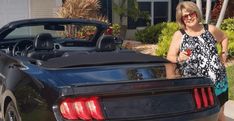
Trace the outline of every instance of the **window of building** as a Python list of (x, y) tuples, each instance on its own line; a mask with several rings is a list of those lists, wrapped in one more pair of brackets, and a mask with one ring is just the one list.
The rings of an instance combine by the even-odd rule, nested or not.
[(128, 29), (135, 29), (137, 27), (144, 27), (148, 25), (154, 25), (158, 23), (163, 22), (171, 21), (171, 0), (137, 0), (139, 7), (140, 10), (148, 13), (150, 17), (150, 21), (147, 21), (142, 18), (140, 18), (136, 21), (128, 17)]
[(100, 0), (101, 7), (100, 12), (101, 10), (101, 15), (102, 15), (106, 16), (109, 22), (112, 22), (112, 1), (110, 0)]

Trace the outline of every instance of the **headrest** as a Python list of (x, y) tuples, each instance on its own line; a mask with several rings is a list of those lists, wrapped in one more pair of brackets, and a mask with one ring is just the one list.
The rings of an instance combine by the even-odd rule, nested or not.
[(41, 33), (37, 35), (34, 42), (34, 46), (35, 50), (53, 50), (54, 45), (52, 37), (53, 36), (49, 33)]
[(102, 37), (98, 39), (96, 46), (96, 51), (102, 52), (105, 51), (112, 51), (116, 50), (116, 46), (114, 37), (110, 35), (103, 35)]

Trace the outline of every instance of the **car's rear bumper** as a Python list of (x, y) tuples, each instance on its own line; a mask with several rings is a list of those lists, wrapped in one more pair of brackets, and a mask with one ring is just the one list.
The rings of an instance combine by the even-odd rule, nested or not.
[(218, 113), (216, 113), (214, 114), (209, 116), (198, 118), (200, 119), (190, 120), (193, 121), (217, 121), (218, 117)]
[(218, 105), (217, 106), (211, 109), (209, 109), (205, 111), (193, 113), (188, 114), (184, 115), (181, 115), (176, 117), (172, 117), (164, 120), (165, 119), (159, 120), (156, 121), (217, 121), (218, 117), (218, 114), (220, 109)]
[(217, 121), (218, 118), (218, 114), (220, 109), (218, 105), (217, 106), (207, 110), (199, 112), (193, 113), (188, 113), (183, 115), (171, 116), (165, 116), (165, 118), (146, 117), (145, 119), (137, 119), (137, 120), (135, 119), (134, 121)]
[[(217, 121), (218, 117), (218, 114), (220, 109), (218, 105), (217, 106), (207, 110), (199, 112), (193, 113), (186, 113), (182, 115), (172, 116), (163, 116), (166, 118), (154, 117), (146, 117), (138, 119), (118, 119), (110, 120), (112, 119), (108, 120), (108, 119), (104, 121)], [(59, 113), (55, 113), (55, 115), (57, 120), (55, 121), (63, 121), (63, 117), (62, 119), (61, 115), (56, 115), (57, 114)], [(54, 110), (54, 111), (58, 112), (55, 110)]]

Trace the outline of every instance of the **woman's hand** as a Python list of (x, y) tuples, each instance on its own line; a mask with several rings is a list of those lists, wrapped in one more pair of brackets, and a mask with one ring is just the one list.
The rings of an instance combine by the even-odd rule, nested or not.
[(221, 52), (220, 58), (221, 62), (225, 65), (226, 65), (227, 59), (228, 54), (224, 52), (222, 54)]
[(185, 51), (183, 51), (179, 53), (178, 58), (178, 62), (180, 62), (178, 63), (183, 62), (189, 59), (191, 52)]

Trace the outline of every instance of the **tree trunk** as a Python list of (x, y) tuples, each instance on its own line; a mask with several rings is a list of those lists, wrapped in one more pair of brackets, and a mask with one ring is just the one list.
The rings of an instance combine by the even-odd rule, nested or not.
[(200, 11), (201, 15), (202, 16), (203, 16), (202, 9), (202, 1), (200, 0), (196, 0), (196, 3)]
[(228, 3), (228, 0), (224, 0), (222, 6), (222, 7), (218, 20), (216, 24), (217, 25), (215, 26), (219, 28), (223, 20), (225, 13)]
[(127, 25), (119, 25), (121, 26), (120, 31), (120, 38), (124, 40), (126, 36), (127, 29)]
[(208, 24), (210, 20), (211, 8), (211, 3), (212, 1), (211, 0), (207, 0), (206, 5), (206, 18), (205, 23), (207, 23)]

